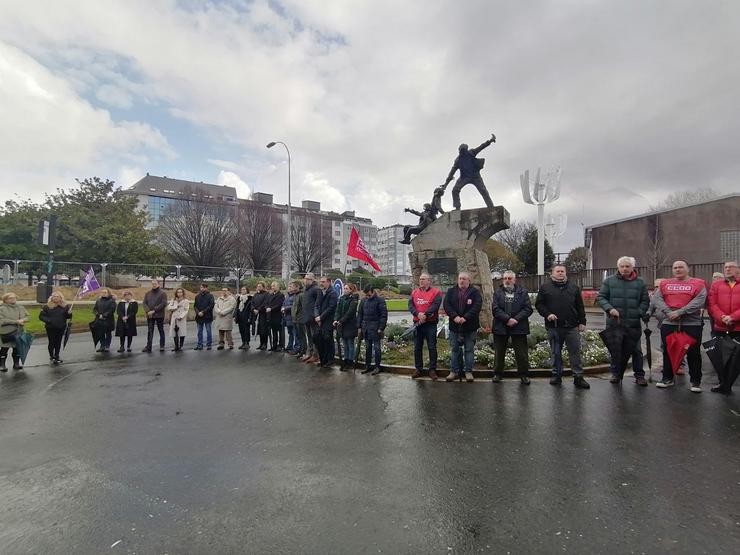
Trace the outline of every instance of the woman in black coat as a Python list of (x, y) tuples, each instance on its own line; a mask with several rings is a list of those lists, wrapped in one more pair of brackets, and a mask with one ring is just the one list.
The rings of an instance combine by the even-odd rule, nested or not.
[(253, 296), (252, 301), (252, 313), (257, 322), (256, 331), (260, 339), (258, 350), (266, 350), (269, 332), (266, 311), (269, 295), (265, 289), (265, 282), (258, 282), (256, 286), (256, 292)]
[(96, 319), (104, 321), (104, 335), (100, 347), (96, 352), (108, 352), (112, 338), (112, 333), (115, 327), (115, 321), (114, 317), (116, 309), (116, 303), (109, 289), (103, 288), (101, 291), (101, 295), (96, 301), (93, 309)]
[(47, 304), (43, 306), (39, 315), (39, 319), (44, 322), (48, 340), (48, 350), (51, 363), (56, 365), (62, 362), (60, 355), (62, 344), (68, 321), (72, 317), (71, 306), (67, 305), (61, 292), (54, 292), (50, 297)]
[(116, 309), (117, 319), (115, 330), (115, 335), (120, 338), (120, 347), (117, 352), (121, 353), (124, 352), (124, 343), (126, 343), (126, 350), (131, 353), (131, 346), (133, 337), (137, 335), (137, 329), (136, 316), (138, 312), (138, 303), (132, 299), (132, 293), (126, 290), (123, 294), (123, 300), (119, 302)]

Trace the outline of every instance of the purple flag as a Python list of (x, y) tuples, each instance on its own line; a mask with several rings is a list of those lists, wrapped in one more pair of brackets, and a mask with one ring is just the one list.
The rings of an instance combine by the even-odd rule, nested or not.
[(83, 281), (80, 286), (79, 296), (84, 296), (100, 288), (100, 286), (96, 278), (92, 266), (84, 275)]

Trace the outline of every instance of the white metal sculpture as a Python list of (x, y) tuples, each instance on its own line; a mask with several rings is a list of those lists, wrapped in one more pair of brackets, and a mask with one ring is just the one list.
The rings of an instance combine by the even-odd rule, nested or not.
[(558, 199), (560, 195), (560, 183), (562, 171), (560, 167), (548, 172), (543, 176), (539, 167), (534, 179), (530, 178), (529, 169), (520, 175), (520, 180), (523, 198), (524, 202), (538, 207), (538, 275), (544, 275), (544, 250), (545, 232), (544, 209), (545, 204), (551, 203)]

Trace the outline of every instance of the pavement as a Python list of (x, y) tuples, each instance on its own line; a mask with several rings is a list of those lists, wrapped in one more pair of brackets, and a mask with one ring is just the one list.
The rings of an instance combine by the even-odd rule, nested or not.
[(591, 391), (575, 390), (569, 380), (557, 389), (538, 379), (527, 389), (513, 379), (502, 384), (416, 382), (394, 375), (367, 376), (305, 366), (287, 355), (259, 352), (223, 351), (143, 354), (140, 336), (132, 354), (94, 354), (86, 334), (73, 336), (59, 368), (47, 366), (44, 340), (35, 342), (25, 372), (0, 377), (0, 553), (139, 553), (554, 553), (734, 553), (740, 544), (740, 395), (725, 396), (709, 393), (710, 374), (703, 394), (691, 394), (684, 376), (672, 390), (611, 385), (606, 380), (590, 379)]

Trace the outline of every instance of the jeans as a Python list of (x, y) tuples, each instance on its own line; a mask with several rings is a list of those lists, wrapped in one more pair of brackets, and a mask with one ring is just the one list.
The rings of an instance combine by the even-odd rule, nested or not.
[(456, 374), (462, 371), (461, 364), (461, 352), (463, 349), (461, 343), (464, 345), (464, 372), (472, 372), (474, 361), (474, 351), (476, 335), (476, 331), (462, 332), (457, 332), (449, 329), (449, 342), (451, 350), (451, 371)]
[(381, 340), (379, 337), (376, 339), (365, 339), (366, 346), (365, 353), (365, 365), (366, 369), (375, 368), (380, 368), (381, 358)]
[(297, 323), (293, 325), (295, 329), (294, 346), (294, 352), (305, 353), (305, 325), (303, 324)]
[[(635, 378), (640, 377), (644, 377), (645, 374), (643, 364), (643, 355), (640, 344), (638, 342), (631, 356), (632, 360), (634, 374)], [(611, 360), (610, 365), (610, 371), (613, 376), (618, 376), (620, 370), (619, 367), (619, 361)]]
[(500, 376), (504, 374), (505, 356), (510, 337), (514, 353), (519, 376), (529, 376), (528, 348), (526, 335), (500, 335), (494, 334), (495, 362), (495, 374)]
[(355, 342), (355, 338), (342, 338), (343, 354), (343, 359), (345, 360), (354, 361), (356, 348)]
[(567, 346), (570, 363), (570, 366), (575, 376), (583, 376), (583, 370), (580, 353), (581, 345), (581, 337), (578, 328), (548, 328), (548, 333), (553, 361), (552, 375), (561, 377), (563, 369), (562, 351), (563, 345)]
[(417, 325), (414, 343), (414, 358), (416, 371), (423, 371), (423, 352), (424, 342), (426, 341), (429, 353), (429, 371), (436, 371), (437, 365), (437, 322), (425, 322)]
[(206, 346), (209, 347), (212, 345), (212, 321), (204, 321), (200, 322), (197, 322), (197, 347), (203, 347), (203, 332), (205, 327), (207, 337), (207, 341)]
[(291, 324), (285, 326), (287, 330), (288, 337), (288, 341), (286, 347), (286, 351), (291, 351), (295, 348), (296, 340), (295, 326)]
[[(680, 330), (688, 334), (696, 340), (695, 344), (686, 351), (686, 357), (689, 369), (689, 375), (691, 383), (701, 384), (702, 375), (702, 363), (700, 347), (702, 339), (702, 326), (682, 326)], [(663, 380), (673, 379), (674, 374), (670, 358), (667, 353), (666, 344), (666, 338), (673, 333), (679, 331), (678, 326), (668, 325), (662, 325), (660, 328), (662, 344), (664, 353), (663, 360)]]
[[(147, 348), (151, 349), (152, 345), (155, 326), (157, 327), (159, 333), (160, 341), (160, 348), (164, 348), (165, 344), (164, 318), (149, 318), (147, 321), (148, 328), (147, 337)], [(110, 342), (108, 339), (108, 345)]]

